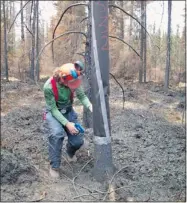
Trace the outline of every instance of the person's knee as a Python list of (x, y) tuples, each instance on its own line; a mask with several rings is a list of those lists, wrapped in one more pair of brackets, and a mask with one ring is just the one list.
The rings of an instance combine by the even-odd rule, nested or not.
[(77, 139), (75, 139), (71, 140), (70, 144), (71, 144), (73, 148), (78, 149), (84, 144), (84, 139), (82, 138), (78, 138), (77, 136)]

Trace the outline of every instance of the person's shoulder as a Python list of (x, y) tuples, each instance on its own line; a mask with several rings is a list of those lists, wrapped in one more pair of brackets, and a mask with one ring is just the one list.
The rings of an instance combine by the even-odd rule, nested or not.
[(52, 89), (51, 84), (50, 80), (51, 82), (51, 76), (44, 84), (43, 89), (44, 91), (49, 90), (50, 90)]

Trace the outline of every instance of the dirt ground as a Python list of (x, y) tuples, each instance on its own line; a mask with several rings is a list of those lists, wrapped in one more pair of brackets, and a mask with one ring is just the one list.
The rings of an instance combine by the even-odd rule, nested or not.
[[(111, 80), (110, 107), (112, 134), (112, 145), (113, 161), (117, 170), (113, 182), (115, 192), (114, 196), (116, 201), (181, 201), (185, 202), (185, 185), (186, 181), (185, 172), (185, 143), (186, 139), (183, 114), (184, 110), (184, 92), (175, 91), (163, 92), (161, 86), (157, 86), (152, 83), (142, 84), (143, 85), (127, 83), (123, 84), (125, 92), (125, 104), (123, 110), (122, 94), (120, 89), (115, 82)], [(62, 156), (61, 176), (60, 180), (52, 181), (48, 174), (48, 170), (49, 166), (46, 139), (43, 129), (42, 112), (45, 106), (43, 95), (41, 91), (36, 85), (17, 81), (12, 81), (8, 83), (2, 81), (1, 97), (1, 201), (102, 201), (107, 193), (107, 189), (105, 185), (95, 181), (92, 175), (94, 146), (92, 140), (93, 134), (92, 129), (87, 129), (85, 134), (86, 144), (77, 154), (78, 162), (70, 165)], [(79, 118), (82, 123), (82, 106), (76, 100), (75, 110), (80, 114)]]

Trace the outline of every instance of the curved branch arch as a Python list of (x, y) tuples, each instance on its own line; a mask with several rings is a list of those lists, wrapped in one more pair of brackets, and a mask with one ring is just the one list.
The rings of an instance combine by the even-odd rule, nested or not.
[(90, 17), (86, 17), (84, 18), (79, 22), (81, 23), (89, 18)]
[(46, 47), (57, 39), (61, 38), (63, 36), (74, 33), (79, 34), (81, 34), (85, 36), (85, 39), (87, 37), (85, 33), (84, 32), (74, 31), (68, 31), (70, 32), (66, 32), (56, 37), (52, 40), (47, 43), (40, 51), (37, 57), (36, 62), (36, 66), (37, 64), (39, 59), (42, 53)]
[(154, 43), (149, 33), (146, 29), (140, 22), (139, 20), (130, 14), (120, 7), (116, 5), (112, 4), (109, 4), (109, 7), (112, 7), (117, 8), (123, 12), (127, 15), (134, 19), (145, 31), (147, 33), (154, 45), (155, 46), (160, 50), (160, 49), (161, 48), (156, 45)]
[(31, 0), (30, 0), (26, 2), (16, 15), (11, 25), (10, 26), (8, 33), (9, 33), (16, 20), (18, 16), (24, 8)]
[(142, 61), (142, 59), (138, 52), (130, 45), (122, 39), (114, 36), (110, 36), (108, 37), (116, 39), (122, 42), (131, 48), (140, 58)]
[(140, 22), (139, 20), (130, 14), (120, 7), (116, 5), (112, 4), (109, 4), (109, 7), (112, 7), (117, 8), (123, 12), (127, 15), (134, 19), (146, 32), (149, 36), (150, 36), (150, 35), (146, 29)]
[[(88, 5), (87, 3), (75, 3), (77, 4), (73, 4), (67, 7), (63, 13), (61, 15), (59, 20), (58, 21), (57, 25), (55, 27), (54, 32), (53, 30), (52, 40), (54, 39), (56, 30), (58, 27), (64, 15), (70, 8), (83, 5), (85, 6), (89, 6)], [(53, 40), (52, 42), (52, 53), (54, 53), (53, 45)], [(54, 55), (52, 55), (53, 60), (54, 62)]]

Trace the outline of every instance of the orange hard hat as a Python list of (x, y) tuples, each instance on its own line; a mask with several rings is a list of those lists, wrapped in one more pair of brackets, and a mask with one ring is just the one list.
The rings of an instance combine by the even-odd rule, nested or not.
[(62, 79), (63, 79), (63, 83), (69, 87), (70, 89), (74, 89), (78, 88), (81, 84), (82, 80), (81, 79), (81, 71), (76, 70), (75, 65), (72, 63), (68, 63), (63, 65), (62, 66), (55, 69), (53, 76), (56, 77), (58, 76), (59, 77)]

